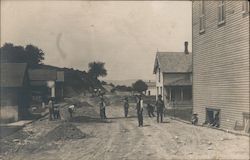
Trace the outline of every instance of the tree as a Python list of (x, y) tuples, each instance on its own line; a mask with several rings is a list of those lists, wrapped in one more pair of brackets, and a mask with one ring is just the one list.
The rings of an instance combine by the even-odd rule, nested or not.
[(101, 76), (102, 77), (106, 76), (107, 75), (107, 71), (104, 66), (106, 64), (102, 62), (92, 62), (90, 63), (89, 64), (89, 68), (88, 73), (92, 78), (96, 79)]
[(44, 59), (44, 52), (40, 49), (37, 47), (30, 44), (31, 45), (27, 45), (24, 50), (26, 53), (26, 62), (31, 66), (36, 66), (37, 64), (41, 64)]
[(1, 55), (1, 62), (8, 63), (26, 63), (31, 67), (35, 67), (36, 65), (41, 64), (44, 59), (44, 53), (42, 50), (35, 46), (30, 44), (25, 47), (21, 46), (16, 46), (11, 43), (5, 43), (1, 48), (0, 57)]
[(141, 93), (144, 91), (146, 91), (148, 88), (147, 84), (143, 81), (141, 80), (139, 80), (134, 83), (132, 85), (133, 90), (138, 92)]

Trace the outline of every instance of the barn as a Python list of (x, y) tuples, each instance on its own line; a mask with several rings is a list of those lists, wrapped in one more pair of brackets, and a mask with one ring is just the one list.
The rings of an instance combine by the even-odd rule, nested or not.
[(28, 109), (30, 102), (29, 80), (29, 78), (27, 70), (27, 64), (25, 63), (1, 63), (0, 67), (1, 69), (1, 79), (0, 83), (1, 93), (1, 102), (0, 115), (0, 119), (1, 123), (8, 123), (16, 121), (27, 118), (28, 114)]

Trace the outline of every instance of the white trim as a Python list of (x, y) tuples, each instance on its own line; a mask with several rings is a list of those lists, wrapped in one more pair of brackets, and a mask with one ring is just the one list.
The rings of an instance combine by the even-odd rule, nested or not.
[(224, 0), (221, 0), (218, 5), (218, 25), (224, 24), (225, 22), (225, 15), (226, 17), (225, 12), (226, 14), (225, 9), (225, 4)]
[(249, 13), (249, 1), (248, 0), (244, 0), (243, 2), (242, 0), (242, 14), (244, 14), (244, 15)]

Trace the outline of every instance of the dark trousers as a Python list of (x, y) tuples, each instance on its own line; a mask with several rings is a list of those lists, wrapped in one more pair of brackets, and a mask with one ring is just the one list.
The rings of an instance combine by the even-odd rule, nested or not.
[(163, 111), (162, 110), (158, 110), (157, 113), (157, 121), (159, 124), (159, 117), (161, 120), (161, 124), (163, 121)]
[(60, 115), (60, 111), (59, 110), (55, 110), (54, 113), (54, 119), (61, 119)]
[(148, 113), (149, 117), (155, 117), (153, 110), (148, 110)]
[(126, 118), (128, 114), (128, 107), (124, 107), (124, 112)]
[(143, 126), (143, 114), (141, 113), (137, 113), (138, 119), (139, 128), (141, 126)]
[(49, 120), (52, 120), (54, 117), (54, 110), (51, 108), (49, 108)]
[(68, 111), (70, 115), (70, 118), (74, 117), (73, 116), (73, 109), (72, 108), (68, 108)]
[(100, 118), (103, 119), (104, 119), (104, 113), (103, 109), (100, 109)]
[(108, 118), (106, 116), (106, 108), (104, 106), (103, 112), (104, 118)]
[(101, 119), (104, 119), (108, 117), (106, 117), (105, 108), (101, 108), (100, 111), (100, 115)]

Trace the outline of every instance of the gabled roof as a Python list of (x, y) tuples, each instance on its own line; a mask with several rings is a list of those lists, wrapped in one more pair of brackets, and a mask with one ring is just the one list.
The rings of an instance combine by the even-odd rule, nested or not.
[(24, 78), (27, 67), (27, 64), (25, 63), (1, 63), (0, 66), (1, 75), (0, 80), (0, 86), (3, 87), (22, 87), (23, 85)]
[(166, 73), (181, 73), (192, 72), (192, 53), (186, 54), (183, 52), (157, 52), (156, 55), (154, 67), (154, 75), (156, 72), (158, 67), (159, 69), (160, 67), (161, 72)]
[(149, 81), (151, 82), (145, 82), (148, 87), (155, 87), (156, 86), (156, 82)]
[(56, 81), (57, 79), (57, 72), (56, 70), (46, 69), (30, 69), (29, 72), (29, 76), (31, 81)]

